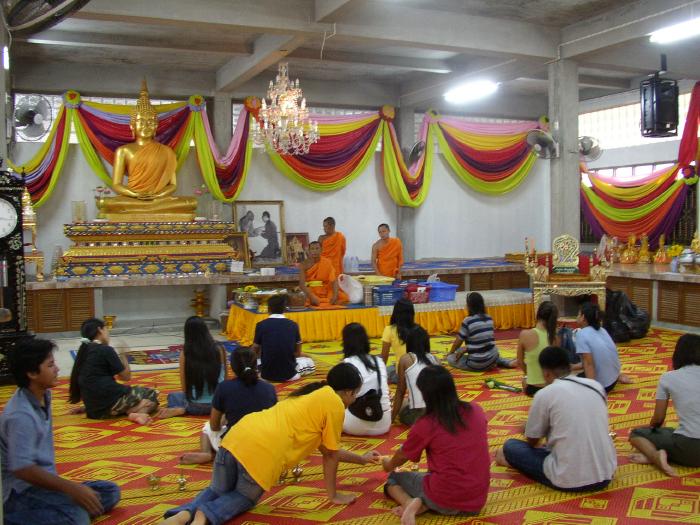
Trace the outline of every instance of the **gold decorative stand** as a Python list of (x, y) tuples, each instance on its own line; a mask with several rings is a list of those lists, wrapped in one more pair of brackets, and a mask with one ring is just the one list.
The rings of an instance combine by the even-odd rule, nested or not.
[(194, 292), (194, 298), (190, 301), (191, 306), (195, 311), (195, 316), (202, 318), (206, 317), (206, 310), (209, 306), (209, 302), (206, 295), (206, 291), (202, 289), (196, 289)]
[(238, 260), (241, 256), (224, 240), (237, 230), (234, 222), (201, 221), (197, 222), (90, 222), (64, 225), (64, 233), (74, 243), (60, 259), (56, 274), (57, 278), (94, 276), (147, 275), (164, 275), (202, 273), (207, 274), (229, 272), (231, 260)]
[(606, 304), (606, 278), (610, 270), (608, 261), (602, 259), (600, 265), (591, 266), (589, 274), (578, 274), (579, 254), (579, 242), (570, 235), (562, 235), (553, 240), (552, 247), (552, 253), (553, 273), (549, 273), (549, 265), (538, 265), (536, 252), (526, 253), (524, 264), (526, 272), (530, 275), (533, 297), (533, 304), (536, 312), (545, 295), (557, 295), (573, 297), (592, 294), (597, 296), (600, 309), (604, 312)]

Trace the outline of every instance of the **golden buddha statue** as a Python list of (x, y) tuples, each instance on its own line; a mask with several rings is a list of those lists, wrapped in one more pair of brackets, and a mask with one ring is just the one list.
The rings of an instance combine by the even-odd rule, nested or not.
[(654, 263), (663, 264), (670, 263), (671, 258), (668, 254), (667, 250), (665, 246), (665, 234), (661, 234), (659, 238), (659, 242), (658, 249), (654, 257)]
[(641, 237), (641, 244), (639, 249), (637, 262), (644, 264), (650, 264), (652, 261), (652, 256), (649, 247), (649, 240), (647, 234), (643, 233)]
[(161, 144), (154, 139), (157, 128), (157, 112), (150, 102), (146, 81), (144, 79), (137, 104), (131, 114), (130, 127), (135, 137), (135, 141), (119, 147), (115, 152), (111, 190), (120, 195), (110, 198), (104, 198), (99, 201), (99, 212), (110, 220), (131, 222), (144, 221), (191, 221), (194, 217), (197, 203), (194, 197), (177, 197), (172, 195), (177, 188), (176, 177), (177, 160), (174, 151), (169, 146)]
[(630, 235), (628, 239), (628, 243), (626, 247), (621, 254), (620, 259), (620, 263), (625, 264), (632, 264), (636, 263), (638, 258), (636, 246), (636, 235)]
[(695, 253), (700, 253), (700, 238), (698, 235), (698, 231), (696, 231), (691, 242), (690, 249)]

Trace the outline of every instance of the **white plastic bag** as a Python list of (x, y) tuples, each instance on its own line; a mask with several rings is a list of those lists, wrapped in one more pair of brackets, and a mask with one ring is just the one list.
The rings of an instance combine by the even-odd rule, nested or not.
[(427, 282), (439, 282), (440, 280), (440, 279), (437, 273), (432, 273), (434, 274), (430, 274), (426, 281)]
[(364, 297), (362, 284), (356, 279), (346, 274), (341, 274), (338, 279), (340, 289), (348, 295), (350, 304), (358, 304), (363, 302)]

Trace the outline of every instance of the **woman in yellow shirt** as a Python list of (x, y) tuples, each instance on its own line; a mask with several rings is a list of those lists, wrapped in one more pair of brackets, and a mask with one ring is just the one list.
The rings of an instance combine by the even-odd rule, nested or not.
[(335, 491), (338, 461), (360, 464), (379, 463), (381, 455), (374, 450), (361, 455), (340, 449), (340, 439), (346, 407), (352, 404), (362, 383), (360, 372), (350, 363), (341, 363), (330, 369), (326, 380), (304, 386), (285, 400), (268, 409), (247, 415), (229, 430), (223, 439), (214, 461), (214, 468), (210, 487), (201, 492), (192, 502), (166, 511), (164, 524), (219, 525), (252, 508), (263, 494), (275, 484), (282, 472), (296, 465), (318, 448), (322, 455), (325, 486), (328, 498), (333, 504), (348, 504), (354, 501), (355, 496)]
[(395, 303), (390, 320), (390, 324), (385, 327), (382, 336), (382, 352), (381, 356), (385, 364), (388, 364), (390, 350), (394, 353), (395, 363), (387, 367), (388, 379), (389, 383), (398, 383), (397, 367), (399, 360), (406, 352), (406, 342), (407, 334), (415, 327), (415, 309), (413, 304), (410, 300), (402, 298)]

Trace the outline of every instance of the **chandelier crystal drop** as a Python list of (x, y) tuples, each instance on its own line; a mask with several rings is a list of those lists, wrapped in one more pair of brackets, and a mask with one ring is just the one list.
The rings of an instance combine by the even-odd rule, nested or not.
[(311, 145), (319, 140), (318, 123), (310, 120), (305, 98), (300, 88), (298, 79), (294, 82), (290, 81), (288, 74), (288, 63), (280, 63), (275, 82), (271, 81), (267, 91), (267, 97), (262, 99), (259, 120), (255, 120), (253, 124), (253, 137), (256, 144), (267, 144), (278, 153), (286, 155), (300, 155), (308, 153)]

